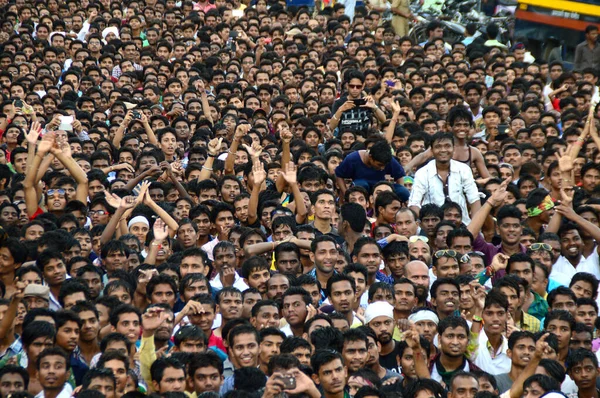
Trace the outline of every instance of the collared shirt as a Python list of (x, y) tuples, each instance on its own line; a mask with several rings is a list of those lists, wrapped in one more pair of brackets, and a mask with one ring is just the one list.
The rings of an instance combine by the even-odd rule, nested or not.
[(451, 159), (449, 173), (445, 185), (439, 175), (435, 160), (431, 160), (428, 164), (417, 171), (414, 178), (414, 183), (411, 192), (408, 204), (409, 207), (413, 206), (421, 208), (423, 205), (432, 203), (441, 207), (445, 202), (447, 196), (461, 207), (463, 216), (462, 221), (466, 224), (470, 224), (470, 219), (467, 204), (471, 204), (480, 200), (479, 192), (473, 177), (472, 169), (467, 165)]
[[(243, 278), (240, 277), (236, 271), (233, 286), (234, 287), (243, 292), (249, 288), (249, 286), (244, 282)], [(211, 287), (216, 290), (219, 291), (223, 289), (223, 284), (220, 278), (220, 274), (218, 272), (213, 279), (210, 282)]]
[(17, 337), (13, 343), (2, 353), (0, 355), (0, 360), (12, 358), (12, 357), (16, 356), (22, 352), (23, 352), (23, 346), (20, 338)]
[(512, 363), (506, 352), (508, 348), (508, 339), (502, 336), (502, 343), (497, 351), (494, 350), (484, 330), (483, 329), (479, 336), (479, 347), (475, 353), (476, 357), (474, 363), (483, 370), (493, 375), (507, 373), (510, 371)]
[(596, 42), (593, 48), (590, 48), (586, 40), (576, 47), (574, 63), (574, 69), (581, 72), (584, 68), (591, 68), (598, 69), (600, 66), (600, 44)]
[[(65, 383), (64, 387), (63, 388), (56, 398), (70, 398), (73, 391), (72, 387), (69, 383)], [(35, 396), (35, 398), (44, 398), (45, 396), (43, 389), (42, 391)]]
[[(481, 232), (475, 239), (473, 243), (473, 250), (483, 252), (486, 258), (486, 263), (490, 264), (494, 256), (499, 253), (504, 253), (503, 250), (502, 243), (495, 245), (491, 243), (486, 242)], [(506, 274), (502, 269), (501, 271), (495, 273), (493, 280), (494, 281)], [(520, 250), (522, 253), (526, 253), (526, 249), (524, 245), (520, 245)]]
[[(549, 307), (547, 301), (538, 294), (532, 291), (534, 297), (533, 301), (529, 307), (527, 313), (528, 314), (536, 318), (541, 322), (542, 319), (544, 319), (548, 312)], [(542, 329), (541, 327), (536, 330), (536, 332)], [(524, 330), (529, 330), (528, 328)]]
[(588, 258), (581, 256), (579, 263), (575, 267), (562, 254), (557, 260), (553, 266), (549, 277), (558, 281), (564, 282), (568, 285), (575, 274), (579, 272), (587, 272), (599, 278), (600, 277), (598, 269), (598, 257), (597, 252), (595, 249)]
[(519, 325), (519, 328), (524, 331), (528, 331), (534, 333), (538, 332), (542, 329), (541, 326), (541, 321), (537, 318), (534, 316), (527, 313), (522, 313), (522, 320)]
[(78, 345), (71, 355), (70, 361), (72, 373), (75, 379), (76, 385), (80, 385), (82, 383), (84, 375), (89, 369), (89, 365), (83, 356)]

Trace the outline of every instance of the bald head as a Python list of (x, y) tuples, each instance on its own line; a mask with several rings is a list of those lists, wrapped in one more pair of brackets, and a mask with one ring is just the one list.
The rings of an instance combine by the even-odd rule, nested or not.
[(416, 285), (429, 289), (429, 269), (426, 263), (422, 261), (416, 260), (410, 262), (406, 264), (405, 269), (405, 276)]

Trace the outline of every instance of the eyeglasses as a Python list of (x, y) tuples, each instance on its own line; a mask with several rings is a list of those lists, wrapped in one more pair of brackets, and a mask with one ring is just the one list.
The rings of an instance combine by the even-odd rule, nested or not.
[(442, 257), (449, 257), (456, 258), (458, 253), (457, 252), (457, 251), (451, 249), (448, 249), (444, 250), (438, 250), (434, 255), (435, 258), (438, 259)]
[(461, 256), (459, 260), (460, 263), (468, 263), (472, 260), (471, 259), (469, 255), (470, 254), (465, 254)]
[(47, 191), (47, 195), (50, 196), (54, 196), (55, 193), (59, 195), (57, 196), (64, 197), (65, 195), (65, 190), (63, 189), (50, 189)]
[(362, 85), (358, 85), (348, 84), (349, 89), (350, 88), (357, 89), (362, 89)]
[(545, 243), (534, 243), (530, 246), (530, 250), (533, 251), (537, 251), (542, 250), (550, 252), (552, 251), (552, 247), (549, 244)]
[(108, 213), (107, 211), (103, 210), (95, 210), (97, 211), (90, 210), (88, 213), (89, 216), (92, 216), (96, 214), (100, 216), (107, 215)]
[(473, 255), (482, 256), (480, 257), (485, 257), (485, 254), (483, 252), (479, 251), (473, 251), (466, 253), (471, 256)]
[(414, 235), (409, 238), (409, 242), (412, 243), (416, 243), (417, 241), (421, 241), (428, 244), (429, 240), (426, 236), (416, 235)]

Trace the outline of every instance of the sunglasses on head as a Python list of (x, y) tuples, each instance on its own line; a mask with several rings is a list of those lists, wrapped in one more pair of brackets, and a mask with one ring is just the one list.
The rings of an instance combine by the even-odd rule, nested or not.
[(442, 257), (447, 257), (456, 258), (458, 253), (457, 252), (457, 251), (451, 249), (448, 249), (444, 250), (439, 250), (433, 254), (436, 259), (438, 259)]
[(530, 247), (531, 251), (537, 251), (542, 250), (550, 252), (552, 251), (552, 247), (549, 244), (545, 243), (533, 243)]
[(416, 243), (417, 241), (421, 241), (428, 244), (429, 240), (426, 236), (416, 235), (414, 235), (409, 238), (409, 242), (412, 243)]

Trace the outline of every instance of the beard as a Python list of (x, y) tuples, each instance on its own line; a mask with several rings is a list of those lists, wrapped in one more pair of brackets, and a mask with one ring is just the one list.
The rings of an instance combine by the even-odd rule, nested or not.
[(388, 344), (392, 339), (392, 335), (387, 333), (385, 333), (377, 337), (377, 340), (382, 344)]
[(429, 293), (427, 288), (419, 285), (417, 285), (416, 290), (416, 297), (419, 303), (420, 302), (425, 302)]

